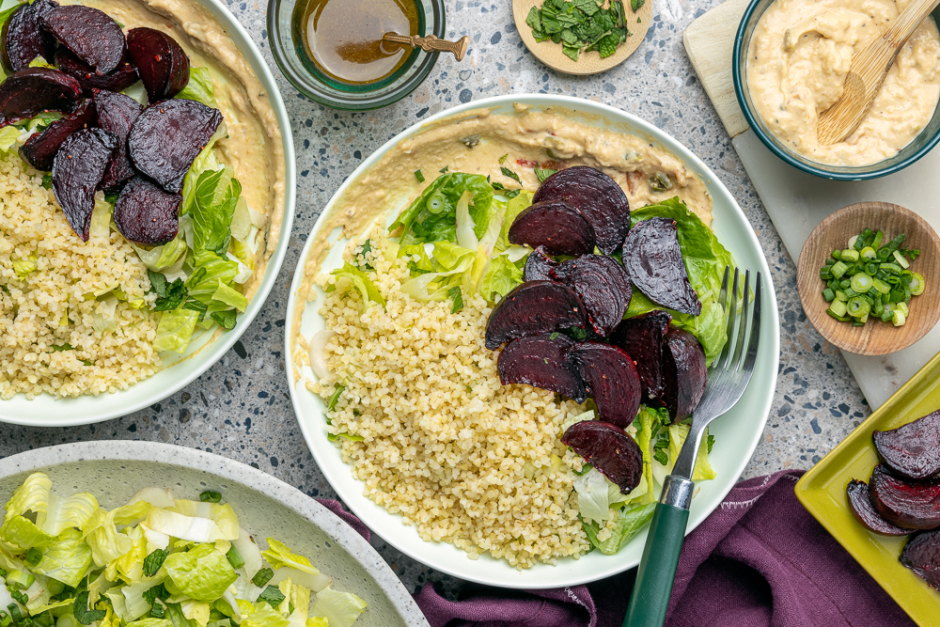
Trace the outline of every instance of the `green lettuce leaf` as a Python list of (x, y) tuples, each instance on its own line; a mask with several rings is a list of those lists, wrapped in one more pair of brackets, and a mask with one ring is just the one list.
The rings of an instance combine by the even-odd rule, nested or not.
[(227, 285), (231, 285), (238, 271), (238, 266), (237, 262), (227, 259), (209, 250), (197, 249), (193, 258), (193, 272), (186, 283), (190, 296), (206, 305), (211, 304), (213, 297), (217, 291), (220, 283)]
[(330, 586), (317, 593), (315, 603), (309, 613), (315, 617), (323, 617), (327, 619), (329, 627), (351, 627), (358, 617), (368, 605), (364, 600), (352, 593), (335, 591)]
[(231, 225), (237, 203), (241, 193), (241, 185), (235, 177), (233, 169), (227, 166), (221, 169), (205, 171), (198, 178), (193, 194), (193, 202), (190, 210), (193, 219), (194, 237), (194, 246), (197, 251), (202, 249), (211, 251), (221, 256), (228, 250), (231, 236)]
[(206, 519), (213, 521), (218, 529), (219, 537), (214, 539), (221, 539), (229, 541), (237, 540), (241, 534), (237, 516), (231, 505), (180, 499), (176, 499), (175, 504), (167, 510), (186, 516)]
[[(731, 254), (718, 240), (714, 234), (680, 199), (676, 197), (657, 204), (641, 208), (631, 213), (631, 224), (654, 217), (664, 217), (674, 220), (677, 225), (677, 233), (690, 283), (696, 291), (703, 306), (700, 316), (692, 316), (669, 310), (673, 317), (672, 325), (687, 330), (698, 338), (705, 351), (707, 364), (711, 363), (720, 353), (727, 340), (726, 321), (723, 311), (717, 301), (726, 267), (735, 265)], [(631, 317), (655, 308), (662, 309), (636, 290), (626, 315)]]
[(256, 611), (244, 618), (240, 627), (288, 627), (290, 621), (280, 613), (265, 602), (261, 602), (255, 605)]
[(82, 533), (77, 529), (69, 528), (62, 531), (54, 542), (45, 547), (42, 552), (42, 557), (39, 563), (31, 569), (35, 573), (44, 575), (71, 587), (77, 587), (87, 573), (89, 567), (92, 563), (92, 551), (88, 544), (84, 541)]
[(656, 410), (641, 404), (638, 415), (633, 424), (637, 431), (635, 439), (643, 454), (643, 481), (647, 486), (642, 501), (649, 502), (655, 501), (654, 486), (654, 477), (652, 469), (652, 448), (654, 440), (662, 427), (671, 421), (667, 409)]
[(337, 286), (341, 279), (347, 279), (350, 285), (356, 289), (360, 294), (365, 308), (368, 309), (373, 302), (385, 307), (386, 303), (384, 298), (368, 276), (361, 270), (346, 262), (343, 267), (331, 273), (337, 278)]
[(646, 503), (630, 506), (613, 512), (614, 526), (609, 537), (602, 541), (597, 538), (601, 527), (596, 523), (583, 522), (583, 526), (587, 536), (592, 545), (605, 555), (614, 555), (645, 526), (649, 523), (655, 510), (655, 503)]
[(212, 108), (219, 108), (215, 96), (214, 85), (210, 70), (204, 67), (191, 67), (189, 81), (184, 89), (177, 94), (174, 98), (181, 98), (193, 100)]
[(130, 243), (149, 270), (156, 272), (161, 272), (175, 265), (188, 250), (185, 240), (185, 238), (182, 234), (178, 234), (175, 238), (166, 244), (148, 249), (143, 248), (131, 242)]
[[(52, 483), (44, 473), (33, 473), (15, 491), (5, 506), (5, 520), (0, 530), (0, 541), (9, 546), (16, 547), (23, 552), (32, 547), (46, 547), (56, 541), (58, 535), (68, 528), (83, 529), (98, 507), (97, 499), (89, 493), (77, 493), (64, 499), (51, 492)], [(35, 523), (24, 517), (29, 511), (35, 515)]]
[[(390, 232), (402, 228), (401, 245), (408, 246), (419, 243), (456, 242), (456, 220), (457, 204), (463, 193), (469, 191), (472, 196), (468, 212), (474, 223), (474, 233), (478, 239), (482, 239), (488, 228), (493, 201), (493, 189), (485, 177), (481, 175), (460, 173), (447, 173), (437, 178), (398, 218), (389, 228)], [(427, 205), (432, 198), (436, 202), (440, 201), (440, 206), (433, 211)]]
[(494, 302), (497, 296), (502, 297), (519, 285), (523, 284), (523, 271), (505, 255), (499, 255), (490, 259), (489, 265), (480, 284), (480, 294), (489, 302)]
[(0, 129), (0, 152), (7, 154), (17, 147), (18, 141), (17, 141), (22, 133), (20, 129), (11, 125)]
[(497, 241), (497, 250), (504, 250), (510, 246), (508, 239), (508, 233), (509, 229), (516, 218), (521, 212), (532, 204), (533, 193), (523, 190), (518, 195), (508, 201), (505, 215), (503, 221), (500, 235)]
[(228, 133), (226, 125), (223, 121), (205, 146), (197, 156), (185, 177), (182, 193), (183, 197), (179, 211), (180, 216), (188, 215), (194, 202), (195, 189), (199, 178), (206, 171), (215, 171), (225, 168), (216, 156), (215, 145), (219, 140), (227, 137)]
[(157, 351), (170, 351), (182, 354), (189, 345), (199, 317), (199, 312), (182, 308), (172, 311), (164, 312), (159, 321), (153, 346)]
[(283, 543), (269, 536), (267, 539), (269, 549), (262, 551), (263, 558), (275, 569), (287, 567), (304, 572), (315, 575), (319, 574), (320, 570), (313, 566), (309, 559), (304, 556), (293, 553), (291, 549)]
[(209, 311), (224, 311), (230, 309), (236, 309), (242, 312), (246, 309), (248, 302), (246, 297), (240, 292), (220, 282), (218, 288), (211, 298), (214, 302), (209, 305)]
[(226, 556), (210, 544), (199, 544), (192, 549), (183, 553), (173, 553), (166, 558), (163, 566), (170, 581), (166, 585), (171, 594), (183, 594), (196, 601), (212, 602), (221, 597), (232, 583), (238, 578)]

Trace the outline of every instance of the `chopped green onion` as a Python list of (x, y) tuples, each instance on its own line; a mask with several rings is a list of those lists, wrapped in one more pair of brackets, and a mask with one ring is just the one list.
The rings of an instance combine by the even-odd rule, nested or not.
[(823, 292), (823, 296), (827, 303), (828, 302), (832, 302), (835, 298), (835, 294), (833, 290), (829, 288), (826, 288)]
[(904, 325), (906, 321), (906, 315), (896, 309), (892, 313), (891, 319), (892, 323), (895, 327), (899, 327)]
[(429, 212), (433, 214), (440, 214), (444, 209), (446, 204), (446, 200), (443, 194), (438, 191), (429, 198), (426, 205)]
[(841, 261), (840, 261), (833, 265), (831, 269), (832, 276), (840, 280), (848, 269), (847, 265)]
[(233, 543), (230, 548), (226, 555), (227, 558), (233, 569), (238, 569), (245, 565), (245, 561)]
[(841, 260), (855, 263), (859, 258), (859, 251), (852, 249), (847, 249), (842, 251)]
[(267, 602), (272, 608), (277, 609), (284, 600), (285, 596), (276, 586), (267, 586), (263, 592), (258, 596), (258, 600)]
[(831, 254), (831, 258), (835, 260), (840, 260), (841, 258), (841, 252), (843, 252), (839, 249), (834, 249)]
[(849, 300), (847, 304), (846, 310), (849, 315), (855, 318), (858, 318), (866, 314), (871, 310), (871, 306), (861, 297), (854, 297)]
[(860, 251), (860, 258), (868, 260), (873, 260), (877, 258), (877, 253), (875, 249), (869, 246), (867, 246)]
[(837, 315), (831, 308), (826, 310), (826, 313), (831, 317), (839, 321), (844, 322), (849, 322), (853, 319), (847, 316), (843, 316)]
[(6, 579), (7, 588), (11, 590), (24, 590), (30, 587), (35, 580), (33, 575), (23, 571), (17, 570), (12, 570)]
[(890, 274), (899, 275), (902, 269), (901, 267), (896, 264), (892, 263), (881, 263), (879, 267), (882, 270)]
[(893, 256), (896, 261), (898, 265), (905, 269), (909, 268), (910, 264), (900, 252), (894, 250)]
[(873, 280), (871, 277), (863, 273), (856, 273), (851, 280), (851, 286), (854, 291), (860, 293), (868, 292), (868, 290), (872, 288)]
[(845, 302), (848, 300), (848, 297), (844, 291), (838, 290), (835, 293), (835, 295), (836, 299), (840, 301)]
[(897, 251), (900, 246), (903, 242), (905, 238), (905, 234), (901, 234), (897, 236), (883, 248), (888, 249), (889, 254)]
[(42, 558), (42, 554), (39, 550), (32, 546), (27, 552), (25, 556), (26, 561), (33, 566), (37, 566), (41, 562)]
[(897, 303), (894, 307), (894, 311), (899, 311), (905, 316), (909, 315), (909, 309), (907, 304), (903, 302)]
[(884, 231), (878, 230), (875, 234), (873, 241), (869, 244), (870, 247), (876, 250), (880, 247), (884, 237)]
[(878, 278), (874, 278), (872, 284), (873, 284), (873, 288), (883, 294), (888, 294), (891, 290), (890, 286)]
[(414, 172), (414, 174), (419, 183), (423, 183), (425, 182), (425, 178), (423, 174), (420, 169)]
[(922, 294), (924, 290), (925, 286), (924, 278), (921, 274), (917, 273), (913, 273), (911, 279), (909, 283), (911, 294), (916, 296)]
[(273, 577), (273, 571), (269, 568), (261, 568), (251, 580), (254, 585), (258, 587), (262, 587), (266, 585)]
[(200, 494), (200, 502), (220, 503), (222, 497), (221, 493), (216, 491), (207, 490)]
[(848, 242), (848, 247), (853, 249), (855, 245), (860, 236), (856, 234), (856, 236), (851, 237)]
[(878, 264), (875, 262), (871, 262), (866, 264), (864, 270), (865, 274), (873, 277), (877, 275), (878, 269)]
[(828, 311), (830, 311), (837, 316), (841, 317), (846, 315), (847, 311), (847, 306), (845, 302), (841, 300), (834, 300), (830, 305)]

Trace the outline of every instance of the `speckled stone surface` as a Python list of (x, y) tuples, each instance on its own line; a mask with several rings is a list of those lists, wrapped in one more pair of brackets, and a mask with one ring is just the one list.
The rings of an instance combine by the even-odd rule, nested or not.
[[(269, 51), (263, 5), (256, 2), (228, 2), (231, 9), (248, 29), (276, 75), (291, 118), (298, 161), (297, 209), (290, 248), (277, 284), (258, 318), (235, 346), (218, 364), (183, 391), (145, 410), (103, 424), (67, 429), (43, 429), (0, 426), (0, 456), (59, 443), (98, 439), (141, 439), (172, 443), (212, 452), (253, 465), (316, 497), (335, 497), (305, 446), (291, 406), (285, 374), (283, 338), (289, 282), (308, 233), (331, 194), (365, 157), (403, 128), (455, 104), (494, 95), (531, 92), (565, 94), (599, 101), (635, 114), (670, 133), (703, 159), (739, 202), (758, 235), (773, 273), (781, 315), (781, 350), (778, 385), (764, 437), (744, 475), (745, 479), (785, 468), (809, 468), (859, 424), (871, 412), (838, 350), (821, 339), (804, 317), (797, 295), (795, 265), (787, 254), (685, 54), (680, 36), (691, 21), (719, 3), (715, 0), (654, 0), (656, 16), (647, 36), (635, 55), (617, 68), (595, 77), (575, 78), (549, 71), (527, 52), (514, 28), (509, 1), (446, 0), (449, 37), (471, 34), (471, 49), (462, 65), (442, 57), (426, 82), (402, 102), (379, 112), (347, 113), (332, 111), (303, 99), (278, 73)], [(411, 591), (429, 580), (443, 581), (450, 592), (460, 584), (405, 557), (374, 536), (374, 544)]]

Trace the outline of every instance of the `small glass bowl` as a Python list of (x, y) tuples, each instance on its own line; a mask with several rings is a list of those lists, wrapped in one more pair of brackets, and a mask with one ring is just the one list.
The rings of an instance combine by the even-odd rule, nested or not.
[[(294, 15), (297, 0), (270, 0), (267, 13), (267, 28), (274, 58), (278, 66), (289, 82), (300, 92), (311, 100), (335, 109), (354, 111), (378, 109), (392, 104), (405, 97), (420, 85), (429, 74), (437, 61), (440, 52), (428, 53), (418, 48), (413, 49), (403, 65), (389, 76), (373, 83), (352, 85), (340, 83), (319, 70), (306, 56), (302, 41), (294, 39), (295, 28)], [(443, 38), (446, 32), (444, 0), (415, 0), (418, 12), (418, 35)]]
[[(738, 102), (750, 127), (771, 152), (785, 162), (801, 170), (822, 178), (844, 181), (857, 181), (873, 179), (892, 174), (901, 170), (919, 160), (940, 142), (940, 105), (934, 112), (933, 116), (920, 133), (894, 157), (865, 166), (842, 166), (819, 163), (791, 150), (768, 129), (754, 109), (746, 78), (747, 54), (753, 33), (762, 15), (774, 0), (752, 0), (742, 18), (734, 44), (732, 69), (734, 86)], [(940, 24), (940, 7), (931, 14)]]

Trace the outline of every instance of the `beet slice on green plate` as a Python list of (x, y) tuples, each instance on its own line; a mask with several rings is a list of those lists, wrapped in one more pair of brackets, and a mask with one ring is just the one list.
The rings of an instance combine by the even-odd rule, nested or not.
[(655, 217), (635, 224), (626, 237), (623, 252), (623, 264), (634, 285), (652, 301), (664, 307), (683, 313), (695, 316), (700, 315), (702, 305), (692, 287), (684, 264), (675, 221), (664, 217)]
[(618, 486), (623, 494), (628, 494), (639, 485), (642, 476), (643, 454), (638, 444), (622, 428), (609, 423), (597, 421), (584, 421), (573, 424), (563, 435), (561, 440), (612, 482)]

